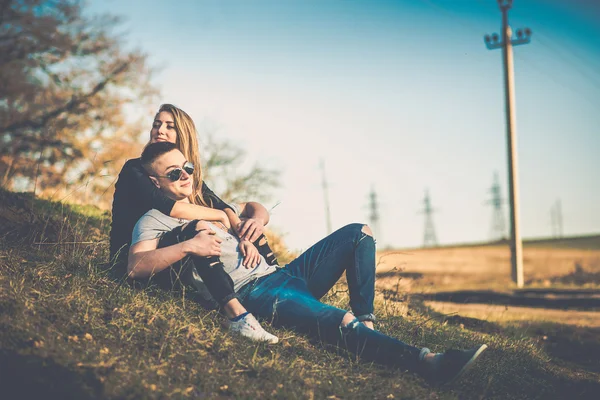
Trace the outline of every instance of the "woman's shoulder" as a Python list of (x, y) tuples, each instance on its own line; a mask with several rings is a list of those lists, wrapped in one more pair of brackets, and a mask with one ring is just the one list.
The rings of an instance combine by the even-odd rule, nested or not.
[(123, 166), (121, 170), (120, 175), (129, 175), (133, 174), (138, 175), (138, 174), (143, 172), (143, 167), (142, 167), (140, 158), (135, 158), (133, 159), (128, 159)]
[(123, 169), (128, 168), (128, 169), (141, 167), (141, 159), (139, 158), (134, 158), (132, 159), (128, 159), (123, 166)]

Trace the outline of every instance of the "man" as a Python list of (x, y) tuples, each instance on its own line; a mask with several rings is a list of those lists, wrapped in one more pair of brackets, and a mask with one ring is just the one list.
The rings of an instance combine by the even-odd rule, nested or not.
[[(195, 228), (200, 233), (167, 247), (157, 256), (157, 240), (148, 238), (166, 234), (187, 222), (174, 220), (170, 223), (155, 224), (154, 230), (137, 224), (133, 236), (138, 238), (130, 251), (128, 269), (132, 277), (151, 275), (188, 256), (201, 257), (218, 255), (223, 269), (231, 277), (236, 294), (243, 306), (256, 315), (273, 322), (318, 337), (324, 341), (341, 347), (359, 356), (364, 360), (395, 366), (418, 372), (434, 382), (447, 383), (457, 378), (472, 364), (488, 346), (482, 345), (467, 351), (453, 350), (436, 354), (425, 348), (416, 348), (372, 329), (375, 318), (373, 311), (375, 268), (375, 244), (370, 230), (366, 225), (352, 224), (340, 229), (319, 242), (283, 268), (272, 266), (262, 260), (256, 267), (250, 269), (243, 266), (237, 238), (213, 225), (196, 224)], [(157, 181), (175, 169), (181, 169), (187, 161), (181, 152), (167, 142), (148, 145), (142, 156), (143, 165), (162, 192), (177, 201), (183, 201), (192, 176), (181, 171), (185, 182), (167, 180)], [(345, 271), (353, 314), (318, 301), (335, 283)], [(188, 224), (185, 229), (192, 229)]]
[[(249, 268), (260, 258), (263, 266), (267, 265), (255, 246), (248, 239), (239, 244), (233, 244), (233, 236), (204, 221), (193, 221), (184, 226), (182, 220), (168, 216), (157, 210), (153, 209), (144, 214), (135, 225), (128, 257), (127, 274), (130, 279), (152, 279), (162, 287), (168, 290), (191, 286), (202, 293), (206, 288), (199, 279), (203, 280), (213, 298), (222, 308), (228, 319), (227, 323), (231, 331), (256, 341), (278, 343), (277, 337), (265, 331), (257, 320), (243, 306), (238, 300), (231, 277), (224, 271), (222, 261), (217, 257), (221, 255), (221, 245), (224, 240), (230, 242), (223, 246), (235, 247), (228, 253), (241, 249), (245, 256), (241, 263)], [(185, 160), (182, 154), (173, 143), (164, 142), (157, 146), (151, 145), (141, 161), (145, 168), (149, 168), (148, 164), (143, 162), (146, 158), (170, 152), (171, 157), (162, 157), (154, 162), (154, 168), (165, 173), (150, 173), (150, 180), (172, 200), (184, 202), (188, 202), (193, 189), (193, 165)], [(222, 237), (215, 235), (215, 230), (222, 233)], [(262, 271), (263, 267), (255, 268), (255, 272)]]

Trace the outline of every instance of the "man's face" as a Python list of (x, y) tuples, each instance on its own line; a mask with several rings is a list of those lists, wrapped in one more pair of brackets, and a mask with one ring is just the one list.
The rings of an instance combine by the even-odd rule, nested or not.
[[(159, 157), (151, 164), (152, 174), (150, 178), (160, 190), (170, 198), (177, 201), (188, 198), (193, 193), (193, 175), (188, 174), (183, 168), (187, 160), (179, 150), (175, 149)], [(175, 169), (182, 169), (180, 179), (174, 182), (170, 178), (166, 177), (168, 173)]]

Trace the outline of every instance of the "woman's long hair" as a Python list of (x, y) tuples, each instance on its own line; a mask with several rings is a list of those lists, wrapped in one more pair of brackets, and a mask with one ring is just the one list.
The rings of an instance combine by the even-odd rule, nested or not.
[(195, 168), (193, 173), (194, 181), (194, 191), (189, 198), (191, 203), (208, 207), (213, 206), (207, 202), (202, 195), (202, 185), (203, 179), (198, 138), (198, 134), (194, 122), (186, 112), (171, 104), (164, 104), (160, 106), (156, 116), (162, 112), (169, 112), (173, 117), (177, 138), (176, 145), (188, 161), (192, 162)]

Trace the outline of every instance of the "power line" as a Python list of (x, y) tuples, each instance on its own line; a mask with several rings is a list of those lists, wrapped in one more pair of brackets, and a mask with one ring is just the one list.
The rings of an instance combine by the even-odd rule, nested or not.
[(556, 77), (549, 73), (547, 69), (540, 66), (540, 65), (524, 55), (517, 52), (516, 56), (519, 60), (523, 61), (548, 78), (553, 82), (558, 85), (570, 91), (575, 94), (581, 99), (587, 102), (591, 105), (595, 107), (597, 106), (596, 102), (592, 99), (578, 90), (574, 88), (560, 80), (557, 80)]
[[(556, 46), (560, 47), (570, 53), (573, 57), (577, 58), (584, 63), (588, 64), (592, 64), (591, 70), (596, 72), (600, 69), (600, 64), (592, 65), (596, 63), (590, 59), (583, 56), (579, 53), (571, 46), (565, 46), (560, 44), (560, 42), (552, 41), (552, 39), (542, 33), (536, 31), (536, 35), (541, 34), (548, 47), (554, 47), (556, 51), (560, 52), (560, 49), (556, 50)], [(538, 25), (545, 28), (545, 30), (549, 32), (553, 30), (553, 28), (547, 25), (537, 18), (537, 16), (526, 12), (528, 18), (533, 20)], [(539, 41), (539, 37), (537, 40)]]
[(582, 69), (580, 65), (576, 63), (570, 58), (567, 57), (549, 43), (542, 39), (541, 41), (538, 37), (537, 42), (546, 48), (557, 55), (560, 60), (567, 64), (581, 75), (585, 79), (591, 82), (598, 88), (600, 88), (600, 82), (599, 78), (587, 72), (586, 70)]
[[(556, 84), (578, 95), (578, 96), (592, 105), (596, 106), (597, 102), (587, 96), (580, 91), (564, 83), (562, 79), (556, 79), (556, 77), (549, 73), (547, 68), (544, 68), (530, 59), (516, 52), (515, 56), (544, 75)], [(460, 25), (471, 30), (473, 32), (478, 34), (480, 33), (479, 28), (463, 17), (459, 14), (432, 2), (431, 0), (420, 0), (424, 3), (444, 14), (450, 17)], [(585, 60), (571, 49), (567, 48), (579, 58), (584, 60), (584, 62), (589, 62), (589, 60)], [(580, 67), (575, 67), (582, 76), (590, 76), (580, 70)], [(487, 6), (482, 0), (479, 0), (479, 4)], [(599, 81), (591, 79), (595, 84)], [(539, 23), (545, 27), (547, 25)], [(570, 64), (573, 66), (576, 64)]]

